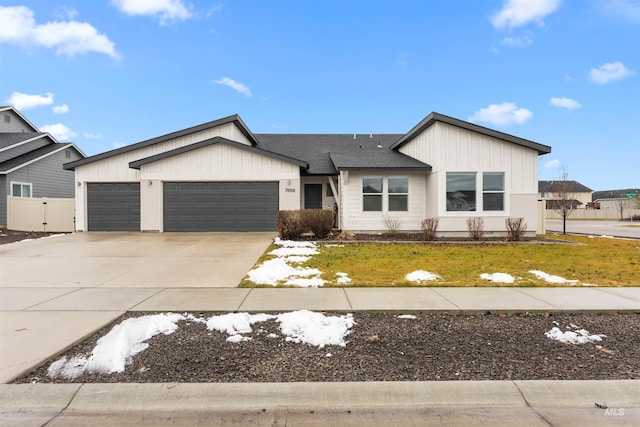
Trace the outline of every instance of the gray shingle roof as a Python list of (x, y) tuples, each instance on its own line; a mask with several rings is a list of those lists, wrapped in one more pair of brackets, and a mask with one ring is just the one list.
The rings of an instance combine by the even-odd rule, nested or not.
[(0, 173), (5, 173), (33, 160), (35, 160), (55, 151), (62, 149), (68, 146), (73, 146), (73, 143), (53, 143), (34, 150), (0, 163)]
[(382, 168), (419, 169), (429, 170), (430, 166), (390, 149), (389, 146), (399, 139), (402, 135), (396, 134), (358, 134), (354, 140), (354, 134), (256, 134), (259, 147), (269, 151), (286, 155), (306, 161), (310, 165), (307, 175), (334, 175), (338, 173), (338, 169), (371, 169)]
[(45, 135), (45, 133), (37, 132), (22, 132), (20, 133), (0, 133), (0, 149), (8, 147), (30, 139), (40, 136)]
[(568, 180), (567, 183), (567, 187), (563, 189), (563, 181), (559, 180), (553, 181), (538, 181), (538, 192), (554, 192), (565, 191), (577, 193), (578, 192), (592, 192), (593, 190), (576, 181)]

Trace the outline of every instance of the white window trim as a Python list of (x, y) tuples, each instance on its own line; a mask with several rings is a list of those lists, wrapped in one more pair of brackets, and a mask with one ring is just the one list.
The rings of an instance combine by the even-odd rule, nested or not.
[[(443, 217), (496, 217), (506, 217), (510, 216), (511, 204), (511, 199), (510, 176), (509, 171), (503, 170), (445, 170), (443, 176), (441, 183), (441, 209), (439, 209), (439, 215)], [(446, 207), (446, 179), (447, 173), (476, 173), (476, 211), (448, 211)], [(504, 173), (504, 187), (503, 196), (504, 210), (500, 211), (485, 211), (483, 201), (483, 173)]]
[[(506, 197), (507, 193), (506, 188), (506, 171), (482, 171), (482, 182), (481, 184), (482, 190), (481, 194), (482, 198), (481, 202), (482, 208), (482, 213), (487, 213), (502, 214), (507, 211)], [(503, 180), (503, 189), (499, 191), (495, 190), (484, 190), (484, 174), (488, 173), (497, 174), (501, 172)], [(503, 198), (503, 210), (484, 210), (484, 194), (502, 194)]]
[[(15, 196), (13, 193), (13, 186), (16, 185), (20, 185), (21, 187), (21, 194), (22, 192), (22, 186), (28, 186), (30, 190), (30, 194), (29, 198), (33, 198), (33, 185), (34, 184), (30, 183), (15, 181), (10, 181), (10, 192), (11, 196)], [(24, 197), (22, 195), (18, 197)]]
[[(362, 174), (360, 178), (360, 212), (363, 214), (369, 214), (390, 213), (394, 215), (399, 214), (406, 214), (410, 213), (411, 191), (411, 175), (407, 174), (380, 174), (370, 173), (368, 174)], [(382, 177), (383, 181), (382, 193), (363, 193), (363, 183), (364, 177)], [(389, 193), (389, 183), (388, 181), (390, 177), (407, 177), (407, 193)], [(364, 211), (364, 195), (380, 195), (382, 198), (382, 209), (379, 211)], [(395, 195), (399, 196), (403, 195), (407, 195), (407, 210), (401, 211), (389, 211), (389, 195)]]

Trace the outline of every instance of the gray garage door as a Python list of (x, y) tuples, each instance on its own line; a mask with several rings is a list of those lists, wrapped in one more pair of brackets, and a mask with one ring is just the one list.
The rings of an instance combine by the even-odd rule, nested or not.
[(140, 231), (140, 183), (88, 183), (87, 188), (88, 231)]
[(279, 186), (277, 182), (191, 182), (175, 183), (166, 182), (164, 186), (163, 206), (164, 210), (164, 231), (271, 231), (277, 229), (277, 217), (279, 206)]

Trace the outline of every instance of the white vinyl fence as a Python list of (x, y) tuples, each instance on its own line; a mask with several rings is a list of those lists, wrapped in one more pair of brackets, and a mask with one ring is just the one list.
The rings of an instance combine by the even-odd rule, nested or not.
[(75, 228), (75, 199), (71, 198), (35, 198), (7, 196), (7, 228), (11, 230), (22, 231), (57, 232), (73, 232)]

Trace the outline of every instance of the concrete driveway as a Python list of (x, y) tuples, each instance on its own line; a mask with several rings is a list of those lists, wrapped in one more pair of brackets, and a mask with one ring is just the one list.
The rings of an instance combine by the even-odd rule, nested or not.
[(236, 307), (247, 297), (248, 289), (234, 289), (271, 242), (276, 233), (80, 233), (11, 244), (0, 245), (0, 383), (5, 382), (70, 346), (137, 306), (151, 310), (163, 309), (176, 310), (183, 306), (192, 307), (195, 301), (210, 309)]
[(89, 232), (54, 237), (0, 246), (0, 287), (81, 288), (159, 288), (236, 287), (270, 243), (276, 233), (136, 233), (114, 232), (103, 233)]

